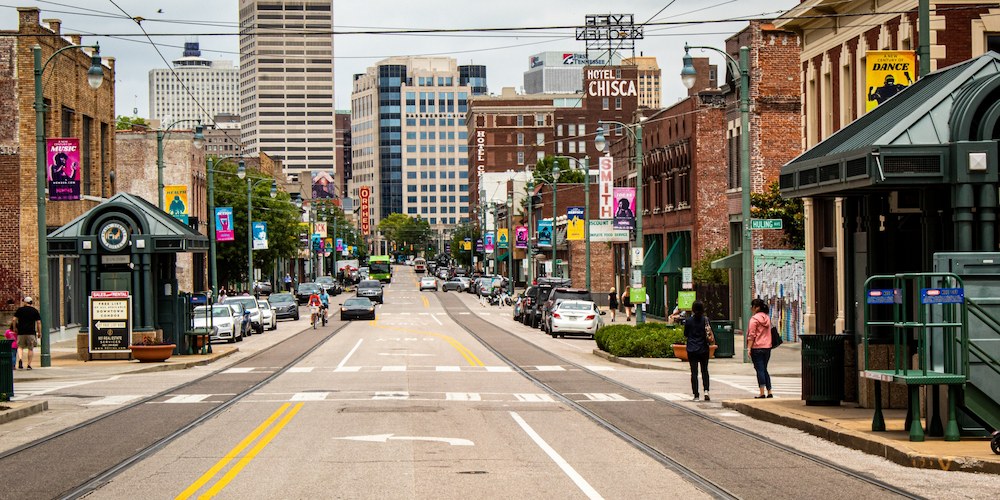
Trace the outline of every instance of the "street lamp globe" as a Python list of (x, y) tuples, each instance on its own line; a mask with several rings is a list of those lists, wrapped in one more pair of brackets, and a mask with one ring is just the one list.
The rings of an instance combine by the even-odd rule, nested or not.
[(89, 86), (93, 89), (99, 88), (103, 82), (104, 75), (101, 56), (99, 54), (99, 49), (95, 49), (95, 51), (91, 58), (92, 58), (92, 64), (87, 73), (87, 78)]
[(203, 134), (204, 126), (200, 125), (196, 125), (193, 137), (193, 146), (197, 149), (201, 149), (204, 143), (204, 132)]
[(270, 196), (273, 200), (277, 195), (277, 185), (275, 180), (272, 180), (270, 192)]
[(555, 161), (553, 165), (552, 174), (553, 182), (557, 182), (561, 174), (561, 166), (556, 162)]
[(687, 45), (685, 45), (685, 54), (683, 57), (683, 66), (680, 74), (683, 85), (688, 89), (692, 89), (696, 83), (697, 73), (693, 65), (693, 60), (689, 53), (689, 49)]
[(303, 201), (301, 197), (301, 195), (297, 195), (293, 197), (292, 201), (294, 205), (298, 208), (302, 208)]
[(246, 169), (245, 163), (243, 161), (239, 161), (237, 171), (237, 175), (239, 179), (245, 179), (247, 174)]
[(604, 135), (604, 131), (603, 127), (598, 127), (596, 136), (594, 140), (594, 144), (597, 151), (602, 152), (606, 149), (606, 140)]

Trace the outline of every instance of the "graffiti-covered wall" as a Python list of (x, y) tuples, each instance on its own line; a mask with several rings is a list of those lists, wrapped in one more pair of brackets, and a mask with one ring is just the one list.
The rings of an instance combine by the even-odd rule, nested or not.
[(754, 250), (754, 288), (756, 296), (765, 300), (769, 304), (771, 320), (786, 341), (797, 341), (804, 328), (805, 280), (805, 250)]

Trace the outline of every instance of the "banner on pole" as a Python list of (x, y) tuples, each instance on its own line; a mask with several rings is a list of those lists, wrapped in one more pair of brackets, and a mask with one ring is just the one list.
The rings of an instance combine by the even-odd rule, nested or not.
[(498, 228), (497, 243), (497, 248), (502, 249), (509, 249), (509, 232), (508, 228)]
[(612, 219), (615, 211), (613, 187), (614, 181), (613, 158), (609, 156), (600, 157), (598, 172), (599, 198), (599, 219)]
[(268, 249), (268, 239), (267, 222), (258, 221), (252, 223), (252, 241), (254, 250), (263, 250)]
[(185, 185), (168, 185), (164, 187), (164, 202), (166, 203), (168, 213), (185, 224), (189, 224), (188, 187)]
[(907, 87), (913, 84), (912, 76), (915, 70), (915, 51), (876, 51), (868, 50), (865, 54), (865, 77), (867, 86), (866, 103), (866, 112), (870, 111)]
[(567, 240), (580, 241), (585, 240), (584, 207), (568, 207), (567, 212), (568, 225), (567, 230)]
[(81, 182), (79, 138), (48, 138), (46, 142), (47, 175), (49, 196), (49, 200), (56, 201), (73, 201), (80, 200), (80, 186)]
[(552, 219), (547, 220), (542, 220), (538, 221), (537, 232), (538, 246), (545, 246), (550, 247), (552, 246), (553, 234)]
[(221, 242), (224, 241), (234, 241), (235, 237), (233, 222), (233, 207), (216, 207), (216, 240)]
[(495, 248), (494, 241), (494, 233), (491, 231), (485, 233), (485, 238), (484, 247), (486, 253), (493, 253)]
[(318, 221), (314, 223), (314, 233), (318, 234), (323, 238), (327, 238), (327, 223)]
[(629, 230), (635, 228), (635, 215), (636, 211), (635, 202), (635, 187), (615, 187), (613, 191), (616, 209), (614, 220), (614, 227), (617, 229), (624, 229)]
[(337, 238), (335, 241), (335, 250), (338, 252), (343, 252), (345, 248), (344, 249), (344, 245), (343, 238)]
[(523, 249), (528, 247), (528, 230), (527, 226), (520, 225), (516, 227), (515, 232), (515, 248), (519, 248)]

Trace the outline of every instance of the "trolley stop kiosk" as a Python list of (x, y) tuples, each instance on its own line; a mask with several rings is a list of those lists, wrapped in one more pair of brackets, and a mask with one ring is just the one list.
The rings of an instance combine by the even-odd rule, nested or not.
[[(126, 193), (119, 193), (53, 232), (47, 238), (49, 255), (70, 254), (80, 256), (79, 283), (88, 297), (95, 291), (128, 291), (132, 298), (131, 304), (132, 344), (148, 336), (178, 345), (174, 354), (183, 349), (184, 335), (190, 324), (189, 295), (179, 293), (176, 272), (176, 255), (181, 252), (206, 252), (209, 246), (207, 238), (142, 198)], [(101, 359), (129, 358), (128, 353), (97, 355)], [(87, 337), (89, 333), (89, 321), (81, 326), (80, 337)], [(82, 344), (78, 339), (78, 351)]]

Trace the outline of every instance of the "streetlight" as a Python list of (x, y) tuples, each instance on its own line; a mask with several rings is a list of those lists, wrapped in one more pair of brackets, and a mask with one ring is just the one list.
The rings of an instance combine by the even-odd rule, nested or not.
[[(742, 267), (741, 273), (742, 281), (742, 321), (745, 325), (749, 321), (752, 289), (751, 275), (753, 271), (751, 228), (751, 194), (750, 175), (749, 110), (750, 101), (749, 78), (749, 47), (740, 46), (739, 62), (726, 52), (712, 47), (685, 45), (685, 53), (681, 75), (683, 84), (690, 90), (695, 83), (697, 74), (689, 54), (690, 49), (712, 50), (725, 57), (729, 71), (740, 75), (739, 99), (740, 115), (740, 171), (742, 235), (741, 247)], [(744, 347), (744, 362), (748, 361), (746, 347)]]
[(253, 233), (252, 210), (252, 195), (253, 187), (262, 182), (271, 181), (271, 188), (269, 192), (271, 199), (275, 198), (277, 194), (277, 187), (275, 179), (265, 178), (256, 178), (247, 176), (247, 170), (244, 162), (240, 160), (237, 170), (237, 177), (241, 179), (246, 179), (247, 183), (247, 232), (248, 254), (248, 279), (249, 287), (248, 291), (252, 290), (254, 286), (253, 265)]
[[(215, 210), (214, 191), (214, 174), (217, 172), (216, 167), (226, 160), (237, 158), (237, 156), (216, 157), (210, 156), (206, 158), (206, 176), (207, 180), (208, 224), (209, 242), (210, 246), (209, 251), (209, 270), (212, 296), (216, 296), (218, 288), (216, 255), (217, 253), (215, 222), (216, 218)], [(242, 165), (244, 161), (240, 160), (239, 164)]]
[(532, 277), (534, 272), (532, 254), (532, 222), (533, 206), (534, 188), (533, 175), (529, 176), (526, 184), (526, 188), (528, 192), (527, 211), (527, 242), (526, 255), (527, 265), (526, 288), (534, 283)]
[(508, 261), (508, 273), (509, 277), (508, 290), (509, 295), (513, 296), (514, 292), (514, 276), (513, 265), (514, 235), (512, 231), (513, 192), (509, 192), (506, 202), (507, 227), (508, 235), (507, 239)]
[(204, 141), (203, 128), (198, 120), (190, 119), (185, 119), (172, 122), (164, 129), (157, 130), (157, 158), (158, 180), (158, 197), (160, 210), (164, 210), (165, 205), (164, 194), (164, 148), (163, 143), (165, 137), (174, 126), (181, 123), (194, 122), (199, 122), (195, 129), (193, 140), (193, 144), (197, 149), (201, 149)]
[[(636, 172), (635, 202), (636, 206), (635, 221), (635, 239), (632, 246), (643, 251), (644, 247), (642, 221), (643, 209), (643, 200), (642, 191), (643, 187), (642, 150), (643, 135), (642, 124), (644, 117), (640, 117), (639, 121), (631, 125), (616, 121), (606, 120), (598, 121), (599, 125), (606, 123), (618, 125), (629, 133), (635, 143), (635, 151), (634, 160)], [(638, 265), (632, 264), (632, 275), (629, 280), (630, 284), (634, 287), (643, 287), (642, 260), (638, 260)], [(595, 146), (598, 151), (604, 151), (607, 143), (603, 133), (603, 127), (598, 127)], [(637, 307), (636, 323), (641, 324), (645, 322), (644, 305)]]
[(557, 163), (554, 163), (551, 174), (553, 180), (551, 184), (553, 203), (553, 215), (550, 242), (552, 246), (552, 275), (553, 277), (557, 276), (557, 204), (557, 184), (560, 176), (561, 168)]
[(554, 158), (573, 159), (584, 173), (585, 209), (585, 215), (584, 219), (585, 225), (585, 282), (587, 291), (591, 289), (591, 249), (589, 215), (590, 217), (590, 183), (589, 156), (584, 156), (583, 160), (568, 156), (557, 156)]
[(48, 64), (58, 55), (66, 50), (80, 48), (92, 48), (91, 65), (87, 72), (88, 85), (95, 90), (103, 84), (104, 72), (98, 44), (90, 45), (70, 45), (55, 51), (49, 58), (42, 62), (42, 47), (37, 44), (32, 47), (34, 67), (34, 106), (36, 117), (36, 132), (35, 136), (36, 146), (36, 196), (38, 243), (38, 275), (39, 305), (41, 313), (41, 367), (51, 367), (49, 328), (51, 316), (51, 307), (50, 303), (46, 219), (46, 179), (45, 110), (42, 75)]

